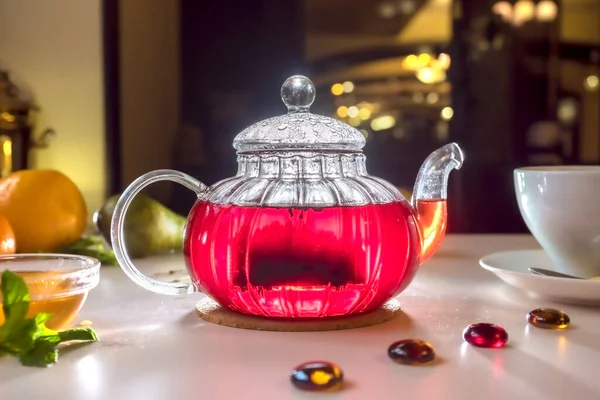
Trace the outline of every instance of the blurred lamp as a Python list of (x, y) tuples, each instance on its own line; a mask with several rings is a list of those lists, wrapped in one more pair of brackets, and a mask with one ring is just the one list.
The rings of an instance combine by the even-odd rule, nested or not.
[(348, 116), (348, 108), (345, 106), (339, 106), (337, 110), (337, 115), (342, 118), (344, 118)]
[(441, 117), (442, 119), (447, 121), (452, 119), (454, 113), (452, 108), (447, 106), (448, 107), (444, 107), (441, 111)]
[(348, 108), (348, 113), (347, 113), (350, 118), (355, 118), (357, 117), (359, 113), (359, 109), (356, 106), (352, 106)]
[(354, 88), (354, 84), (350, 81), (347, 81), (342, 84), (343, 90), (345, 93), (349, 93), (353, 92)]
[(544, 22), (550, 22), (556, 19), (558, 13), (558, 9), (557, 5), (554, 1), (550, 0), (542, 0), (537, 4), (536, 11), (536, 16), (537, 20)]
[(440, 68), (428, 67), (424, 67), (417, 70), (416, 75), (417, 79), (423, 83), (428, 84), (439, 83), (445, 81), (446, 77), (446, 71)]
[(590, 91), (594, 91), (598, 89), (600, 83), (599, 78), (598, 76), (594, 75), (590, 75), (585, 79), (584, 84), (584, 86), (586, 90)]
[(558, 12), (558, 8), (557, 3), (553, 0), (540, 0), (536, 2), (529, 0), (518, 0), (513, 4), (508, 1), (498, 1), (492, 5), (492, 13), (500, 16), (504, 21), (515, 26), (520, 26), (529, 21), (546, 22), (551, 22), (556, 20)]
[(370, 124), (373, 131), (379, 131), (389, 129), (396, 125), (396, 120), (393, 116), (389, 115), (383, 115), (373, 119)]
[(514, 25), (519, 26), (523, 24), (528, 21), (535, 19), (536, 13), (535, 11), (536, 7), (532, 0), (518, 0), (514, 6), (513, 17), (512, 21)]
[(343, 94), (344, 93), (344, 89), (343, 85), (339, 83), (335, 83), (331, 88), (331, 93), (336, 96), (339, 96)]

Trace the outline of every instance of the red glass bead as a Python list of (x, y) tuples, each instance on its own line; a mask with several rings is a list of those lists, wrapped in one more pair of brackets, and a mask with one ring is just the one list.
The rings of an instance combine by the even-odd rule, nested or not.
[(314, 361), (301, 364), (293, 369), (290, 377), (293, 385), (299, 389), (310, 391), (329, 391), (341, 388), (343, 381), (343, 373), (337, 365), (329, 362), (319, 361)]
[(398, 363), (411, 365), (428, 363), (435, 359), (435, 352), (432, 346), (425, 341), (416, 339), (408, 339), (404, 340), (398, 341), (390, 345), (388, 349), (388, 356), (394, 361)]
[(498, 325), (487, 323), (476, 323), (468, 326), (463, 332), (463, 337), (466, 342), (476, 347), (489, 348), (500, 348), (504, 346), (508, 340), (508, 334), (505, 329)]

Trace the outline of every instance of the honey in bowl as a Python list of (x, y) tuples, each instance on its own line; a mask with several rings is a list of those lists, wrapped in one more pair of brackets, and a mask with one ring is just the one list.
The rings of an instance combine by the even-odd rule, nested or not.
[[(0, 271), (8, 269), (23, 278), (28, 287), (30, 295), (29, 311), (26, 318), (32, 318), (40, 312), (53, 314), (51, 318), (45, 323), (47, 327), (54, 330), (61, 330), (69, 327), (77, 316), (87, 298), (89, 291), (98, 284), (99, 276), (99, 262), (93, 258), (67, 255), (20, 254), (0, 257)], [(4, 322), (4, 317), (0, 302), (0, 327)]]

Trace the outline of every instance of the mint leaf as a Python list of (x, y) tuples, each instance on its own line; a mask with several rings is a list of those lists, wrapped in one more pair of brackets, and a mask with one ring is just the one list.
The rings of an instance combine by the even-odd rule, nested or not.
[(0, 283), (0, 289), (3, 300), (3, 310), (5, 317), (5, 323), (0, 328), (0, 356), (13, 354), (18, 357), (23, 365), (30, 366), (47, 367), (58, 361), (58, 344), (69, 341), (97, 341), (98, 339), (94, 331), (90, 328), (79, 328), (58, 332), (46, 327), (45, 323), (53, 316), (48, 313), (39, 313), (32, 318), (25, 318), (29, 309), (30, 296), (27, 286), (22, 278), (9, 271), (3, 271)]
[(49, 313), (44, 313), (40, 312), (33, 318), (35, 323), (36, 329), (34, 334), (35, 338), (45, 336), (55, 335), (57, 332), (46, 327), (45, 324), (53, 315)]
[(118, 265), (118, 262), (111, 248), (106, 245), (104, 239), (96, 236), (89, 236), (87, 237), (83, 237), (74, 242), (59, 249), (59, 252), (63, 253), (88, 256), (98, 259), (102, 265)]
[(74, 328), (69, 330), (58, 332), (59, 337), (61, 342), (70, 341), (97, 341), (98, 339), (96, 334), (92, 328)]
[(0, 328), (0, 343), (4, 340), (10, 331), (15, 329), (15, 326), (25, 319), (29, 308), (30, 295), (26, 284), (22, 278), (8, 270), (2, 272), (0, 283), (0, 291), (2, 295), (2, 305), (5, 321), (4, 325)]
[(57, 345), (60, 340), (58, 334), (53, 336), (43, 337), (37, 340), (33, 349), (28, 352), (24, 353), (19, 356), (21, 363), (26, 366), (46, 367), (57, 362), (58, 360), (58, 352)]
[[(33, 319), (23, 319), (19, 321), (15, 321), (9, 328), (0, 343), (0, 348), (9, 353), (17, 355), (31, 351), (34, 347), (37, 339), (43, 336), (58, 335), (55, 331), (49, 329), (45, 326), (45, 322), (50, 319), (52, 315), (47, 313), (38, 313)], [(1, 329), (7, 329), (5, 324)]]
[(23, 279), (9, 270), (4, 270), (1, 276), (0, 287), (3, 299), (3, 306), (4, 308), (16, 305), (24, 302), (29, 303), (30, 299), (29, 291)]
[(33, 348), (27, 352), (21, 353), (20, 356), (21, 363), (26, 366), (46, 367), (58, 361), (58, 351), (57, 346), (61, 343), (71, 341), (98, 341), (97, 337), (92, 328), (74, 328), (69, 330), (57, 332), (48, 336), (39, 337), (35, 342)]
[(34, 346), (36, 338), (35, 335), (37, 328), (34, 319), (28, 319), (26, 320), (22, 320), (11, 325), (0, 344), (4, 351), (16, 355), (21, 353), (30, 351)]

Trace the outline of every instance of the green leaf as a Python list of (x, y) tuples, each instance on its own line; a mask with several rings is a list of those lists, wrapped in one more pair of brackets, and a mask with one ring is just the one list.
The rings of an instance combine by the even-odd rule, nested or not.
[(7, 327), (6, 323), (1, 329), (6, 330), (6, 333), (0, 342), (1, 346), (4, 350), (13, 354), (19, 354), (27, 352), (34, 348), (36, 340), (43, 336), (57, 335), (57, 332), (49, 329), (45, 326), (45, 322), (51, 318), (52, 314), (44, 313), (38, 313), (33, 319), (24, 319), (15, 322)]
[(45, 323), (53, 316), (48, 313), (38, 313), (32, 318), (25, 318), (28, 312), (30, 296), (27, 286), (22, 278), (9, 271), (3, 271), (0, 285), (3, 301), (3, 309), (5, 317), (5, 323), (0, 328), (0, 356), (11, 355), (18, 356), (23, 365), (45, 367), (58, 361), (58, 344), (69, 341), (97, 341), (98, 339), (94, 331), (90, 328), (77, 328), (60, 332), (55, 331), (46, 327)]
[(35, 337), (38, 338), (38, 337), (55, 335), (58, 333), (53, 330), (46, 327), (45, 323), (54, 315), (50, 313), (45, 313), (39, 312), (34, 318), (35, 323), (36, 327)]
[(56, 363), (58, 360), (58, 350), (56, 346), (60, 340), (59, 335), (54, 335), (52, 336), (42, 337), (35, 342), (35, 346), (29, 351), (21, 354), (19, 356), (21, 363), (25, 366), (47, 367), (52, 364)]
[(37, 337), (36, 336), (37, 327), (33, 319), (26, 319), (12, 325), (2, 341), (0, 342), (4, 350), (12, 354), (18, 355), (19, 354), (30, 351), (34, 346)]
[(12, 331), (20, 331), (23, 327), (21, 326), (29, 309), (29, 302), (30, 298), (28, 289), (23, 279), (11, 271), (6, 270), (2, 272), (0, 284), (0, 292), (2, 296), (2, 305), (5, 322), (0, 328), (0, 344), (5, 341)]
[(97, 341), (98, 339), (96, 334), (92, 328), (74, 328), (69, 330), (59, 332), (58, 334), (61, 342), (70, 341)]
[(24, 319), (28, 311), (30, 298), (29, 292), (26, 284), (23, 279), (16, 274), (8, 270), (2, 272), (0, 284), (0, 292), (2, 293), (3, 305), (3, 311), (5, 319), (5, 325), (9, 325), (17, 321)]
[(118, 261), (117, 262), (116, 257), (112, 251), (103, 250), (99, 250), (94, 248), (84, 248), (86, 249), (67, 250), (66, 252), (69, 254), (73, 254), (87, 256), (95, 258), (100, 261), (102, 265), (117, 265)]
[(2, 272), (0, 284), (0, 288), (3, 298), (3, 306), (10, 306), (24, 302), (29, 302), (30, 300), (29, 291), (27, 286), (23, 279), (16, 274), (9, 270), (6, 270)]
[(90, 236), (86, 237), (83, 237), (74, 242), (59, 249), (59, 252), (87, 256), (98, 259), (103, 265), (117, 265), (118, 263), (112, 249), (106, 246), (104, 241), (102, 238), (95, 236)]

